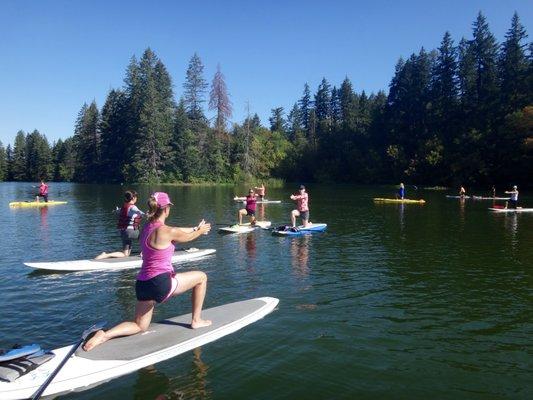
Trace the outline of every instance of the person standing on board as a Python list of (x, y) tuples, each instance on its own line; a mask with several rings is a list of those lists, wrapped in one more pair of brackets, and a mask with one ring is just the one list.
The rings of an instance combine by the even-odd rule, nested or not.
[(245, 208), (238, 211), (238, 215), (239, 225), (242, 225), (242, 220), (243, 216), (249, 215), (250, 223), (253, 226), (256, 222), (255, 216), (257, 204), (257, 198), (259, 196), (255, 193), (253, 189), (250, 189), (248, 196), (244, 197), (235, 197), (235, 200), (245, 201), (246, 203)]
[(459, 197), (463, 198), (466, 197), (466, 191), (464, 187), (462, 186), (461, 185), (459, 192)]
[(45, 202), (48, 202), (48, 188), (49, 188), (44, 181), (45, 180), (41, 180), (39, 187), (38, 185), (39, 191), (37, 195), (35, 200), (36, 202), (40, 202), (40, 197), (43, 197)]
[(403, 183), (400, 183), (400, 186), (395, 198), (403, 200), (405, 198), (405, 194), (406, 194), (405, 188)]
[(261, 201), (263, 201), (265, 198), (266, 192), (266, 188), (263, 182), (260, 187), (254, 187), (254, 189), (257, 193), (260, 200)]
[(493, 184), (491, 191), (491, 197), (495, 198), (496, 196), (496, 189), (494, 185)]
[(513, 190), (509, 191), (505, 191), (506, 194), (510, 194), (511, 195), (510, 198), (506, 204), (506, 208), (508, 208), (509, 205), (509, 208), (516, 209), (518, 205), (518, 198), (519, 192), (516, 185), (514, 187), (513, 185)]
[(296, 218), (301, 217), (304, 227), (306, 227), (310, 224), (309, 221), (309, 208), (308, 204), (309, 200), (309, 197), (304, 185), (301, 185), (299, 189), (299, 194), (294, 195), (294, 194), (290, 196), (290, 199), (297, 201), (297, 209), (291, 212), (291, 217), (292, 227), (295, 228), (296, 226)]
[(125, 202), (119, 212), (119, 217), (117, 225), (122, 241), (123, 249), (124, 250), (110, 253), (103, 252), (94, 259), (118, 258), (126, 257), (131, 254), (132, 245), (134, 240), (138, 240), (140, 232), (140, 222), (145, 213), (138, 209), (135, 204), (137, 201), (137, 192), (133, 191), (126, 191), (124, 195), (125, 197)]
[(148, 215), (149, 221), (144, 227), (140, 236), (140, 243), (143, 256), (143, 263), (137, 278), (135, 288), (137, 300), (134, 321), (123, 322), (107, 331), (100, 330), (82, 346), (84, 350), (88, 351), (110, 339), (121, 336), (130, 336), (147, 330), (151, 321), (155, 305), (164, 302), (173, 297), (192, 289), (192, 315), (191, 328), (195, 329), (211, 325), (211, 321), (201, 319), (201, 313), (207, 287), (207, 275), (201, 271), (190, 271), (182, 273), (175, 273), (171, 261), (175, 248), (174, 242), (182, 243), (189, 242), (210, 231), (211, 226), (203, 220), (195, 228), (183, 228), (167, 226), (165, 222), (169, 215), (172, 204), (167, 193), (161, 192), (156, 192), (150, 198), (148, 203), (149, 207)]

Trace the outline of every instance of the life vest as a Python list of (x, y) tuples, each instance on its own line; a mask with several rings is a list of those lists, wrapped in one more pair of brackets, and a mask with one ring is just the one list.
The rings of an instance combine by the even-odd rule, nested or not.
[(134, 205), (125, 202), (120, 211), (117, 226), (118, 229), (123, 230), (127, 229), (131, 224), (135, 230), (139, 229), (140, 223), (142, 216), (138, 215), (132, 218), (128, 215), (130, 208)]

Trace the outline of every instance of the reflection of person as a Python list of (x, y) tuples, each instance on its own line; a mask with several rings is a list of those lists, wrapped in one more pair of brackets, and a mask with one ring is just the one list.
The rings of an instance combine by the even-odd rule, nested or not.
[(397, 200), (398, 199), (402, 199), (402, 201), (405, 197), (406, 191), (405, 193), (405, 188), (403, 183), (400, 183), (400, 186), (398, 191), (396, 195)]
[(139, 238), (139, 228), (141, 219), (144, 214), (141, 210), (139, 210), (135, 204), (137, 201), (137, 193), (134, 191), (125, 191), (125, 201), (119, 212), (119, 217), (117, 225), (122, 241), (123, 249), (124, 250), (110, 253), (103, 252), (94, 259), (118, 258), (130, 256), (133, 242)]
[(297, 201), (297, 209), (291, 212), (291, 217), (292, 227), (296, 227), (296, 218), (301, 217), (304, 227), (307, 227), (309, 224), (309, 206), (308, 208), (309, 197), (304, 185), (301, 185), (299, 189), (299, 194), (290, 196), (290, 199)]
[(261, 201), (264, 200), (264, 199), (266, 195), (266, 188), (263, 182), (260, 187), (254, 187), (254, 189), (257, 193)]
[(45, 180), (41, 180), (39, 187), (39, 191), (37, 195), (36, 196), (35, 201), (38, 202), (40, 201), (40, 197), (43, 197), (44, 201), (47, 202), (48, 202), (48, 188), (49, 188), (44, 181)]
[(191, 241), (210, 231), (211, 226), (203, 220), (195, 228), (181, 228), (168, 226), (164, 223), (169, 216), (172, 204), (168, 195), (163, 192), (156, 192), (150, 197), (148, 214), (149, 222), (144, 227), (140, 237), (140, 243), (143, 256), (143, 261), (141, 269), (138, 275), (135, 288), (137, 300), (134, 321), (123, 322), (107, 331), (100, 330), (82, 346), (84, 350), (89, 351), (96, 346), (115, 337), (133, 335), (148, 330), (156, 303), (162, 303), (173, 297), (192, 289), (192, 315), (191, 328), (195, 329), (211, 325), (211, 321), (201, 319), (201, 313), (207, 287), (207, 275), (200, 271), (192, 271), (175, 274), (171, 260), (175, 249), (174, 242), (184, 243)]
[(519, 192), (516, 185), (515, 185), (511, 191), (505, 191), (506, 194), (510, 194), (511, 195), (507, 205), (506, 204), (506, 209), (507, 207), (511, 208), (516, 209), (518, 205), (518, 198)]
[(257, 204), (257, 195), (255, 194), (253, 189), (250, 189), (248, 196), (244, 197), (236, 197), (237, 200), (242, 200), (246, 202), (245, 208), (238, 211), (238, 215), (239, 225), (242, 225), (242, 217), (248, 215), (250, 220), (251, 225), (255, 225), (256, 220), (255, 216)]

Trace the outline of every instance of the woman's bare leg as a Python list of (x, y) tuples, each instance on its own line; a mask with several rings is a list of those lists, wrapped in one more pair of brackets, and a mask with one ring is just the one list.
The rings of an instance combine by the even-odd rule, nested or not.
[(154, 301), (138, 301), (136, 305), (135, 318), (135, 322), (123, 322), (107, 331), (100, 330), (88, 341), (87, 341), (83, 347), (84, 351), (88, 351), (110, 339), (120, 336), (130, 336), (147, 330), (152, 318), (153, 311), (155, 303)]
[(110, 253), (103, 252), (99, 255), (95, 257), (95, 260), (97, 260), (109, 258), (121, 258), (125, 257), (129, 255), (129, 253), (127, 254), (124, 252), (119, 251)]
[(198, 271), (192, 271), (188, 272), (175, 274), (175, 278), (178, 282), (178, 285), (172, 296), (176, 296), (189, 290), (192, 289), (192, 318), (191, 327), (194, 329), (211, 325), (213, 321), (207, 320), (203, 320), (201, 317), (201, 313), (207, 287), (207, 276), (204, 272)]
[(300, 214), (298, 210), (293, 210), (291, 213), (291, 217), (292, 227), (296, 227), (296, 217), (300, 216)]

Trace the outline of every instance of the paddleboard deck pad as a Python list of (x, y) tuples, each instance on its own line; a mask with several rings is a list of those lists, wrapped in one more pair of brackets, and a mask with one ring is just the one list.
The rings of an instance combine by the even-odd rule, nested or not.
[(424, 204), (426, 200), (420, 199), (421, 200), (406, 199), (402, 199), (382, 198), (373, 198), (374, 203), (375, 202), (382, 203), (393, 203), (420, 204)]
[[(262, 297), (202, 310), (202, 317), (214, 321), (211, 326), (194, 330), (190, 328), (191, 314), (168, 319), (157, 323), (152, 323), (145, 333), (113, 339), (86, 353), (80, 348), (67, 362), (44, 392), (44, 396), (56, 395), (71, 391), (91, 388), (99, 384), (173, 357), (223, 337), (257, 321), (273, 311), (280, 300), (270, 297)], [(5, 400), (27, 399), (32, 396), (69, 351), (72, 346), (67, 346), (52, 351), (56, 357), (13, 382), (0, 382), (0, 399)]]
[(317, 232), (324, 232), (327, 228), (327, 224), (323, 223), (313, 223), (305, 227), (303, 226), (299, 226), (296, 228), (289, 226), (282, 226), (278, 227), (273, 230), (272, 234), (278, 236), (297, 236)]
[(42, 201), (38, 202), (32, 201), (28, 201), (10, 202), (9, 205), (11, 207), (40, 207), (65, 204), (69, 203), (66, 201), (57, 201), (49, 200), (48, 202)]
[(505, 213), (509, 213), (528, 212), (533, 212), (533, 208), (523, 208), (519, 207), (515, 209), (511, 208), (487, 208), (490, 210), (494, 212)]
[(250, 223), (238, 224), (226, 227), (219, 228), (219, 233), (239, 233), (239, 234), (251, 232), (258, 228), (267, 229), (271, 226), (271, 221), (256, 221), (255, 225), (251, 225)]
[[(112, 258), (97, 260), (93, 259), (87, 260), (63, 261), (53, 262), (24, 262), (25, 265), (32, 268), (44, 270), (67, 271), (82, 271), (105, 270), (119, 270), (140, 267), (142, 264), (142, 258), (138, 255), (120, 258)], [(193, 260), (216, 253), (216, 249), (200, 249), (192, 248), (188, 249), (175, 251), (172, 257), (172, 263), (184, 262)]]

